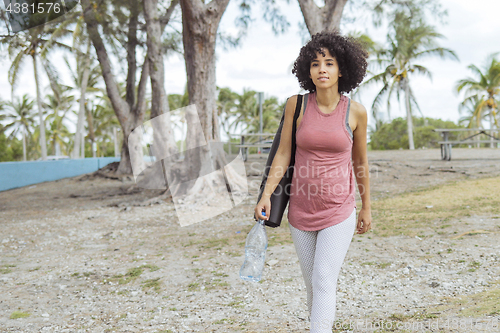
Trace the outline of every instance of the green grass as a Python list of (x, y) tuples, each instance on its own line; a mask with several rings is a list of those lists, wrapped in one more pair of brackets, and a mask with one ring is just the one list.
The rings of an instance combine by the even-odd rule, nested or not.
[(384, 263), (379, 263), (378, 267), (382, 269), (386, 269), (385, 268), (390, 266), (392, 263), (386, 262)]
[(159, 267), (154, 265), (147, 264), (138, 267), (130, 268), (125, 275), (116, 275), (111, 278), (112, 279), (118, 279), (118, 283), (121, 284), (126, 284), (136, 279), (143, 273), (144, 269), (148, 268), (151, 272), (158, 270), (159, 270)]
[(243, 301), (233, 301), (226, 305), (234, 308), (243, 308), (244, 306), (242, 305)]
[(5, 274), (7, 274), (12, 272), (11, 268), (16, 267), (16, 265), (10, 264), (4, 264), (6, 265), (2, 265), (4, 266), (0, 268), (0, 273)]
[(472, 272), (473, 272), (477, 270), (481, 265), (481, 263), (476, 261), (470, 263), (471, 268), (467, 271)]
[(393, 263), (387, 262), (380, 263), (378, 262), (365, 262), (360, 265), (363, 265), (376, 266), (381, 269), (384, 269), (392, 264)]
[[(500, 177), (475, 180), (465, 180), (443, 185), (436, 186), (372, 202), (373, 233), (382, 236), (406, 235), (413, 237), (417, 235), (423, 235), (430, 230), (445, 233), (442, 228), (446, 228), (451, 224), (443, 224), (445, 222), (465, 216), (478, 215), (500, 215), (500, 197), (491, 194), (497, 192), (500, 185)], [(425, 209), (430, 205), (434, 207), (430, 209)]]
[(192, 283), (188, 285), (188, 290), (191, 291), (195, 291), (199, 290), (200, 286), (199, 287), (199, 283)]
[(14, 319), (23, 318), (30, 316), (31, 314), (24, 312), (19, 311), (15, 311), (10, 315), (10, 319)]
[(493, 288), (476, 294), (457, 297), (446, 297), (443, 301), (444, 304), (433, 309), (449, 316), (449, 315), (453, 314), (458, 316), (467, 317), (500, 316), (500, 288)]
[(205, 289), (205, 291), (209, 291), (215, 289), (221, 288), (222, 287), (226, 287), (230, 286), (229, 283), (220, 279), (213, 279), (210, 281), (208, 281), (204, 283)]
[(229, 245), (229, 239), (227, 238), (209, 238), (211, 239), (207, 239), (195, 241), (190, 240), (189, 242), (182, 244), (183, 247), (187, 247), (195, 245), (199, 245), (201, 250), (202, 249), (210, 249), (214, 248), (217, 250), (221, 249), (225, 246)]
[(412, 320), (424, 320), (429, 319), (438, 318), (438, 315), (435, 313), (429, 312), (423, 311), (425, 312), (416, 312), (412, 314), (396, 314), (398, 313), (392, 314), (389, 318), (389, 320), (394, 321), (400, 321), (404, 322)]
[(150, 279), (143, 282), (142, 281), (142, 286), (143, 290), (147, 290), (152, 289), (156, 292), (159, 293), (161, 289), (161, 283), (160, 278), (156, 278), (154, 279)]
[(229, 275), (223, 272), (219, 272), (213, 271), (211, 272), (214, 276), (223, 277), (228, 277)]
[(234, 324), (235, 321), (231, 319), (230, 319), (225, 318), (218, 320), (213, 323), (216, 324), (223, 324), (225, 323), (230, 324)]

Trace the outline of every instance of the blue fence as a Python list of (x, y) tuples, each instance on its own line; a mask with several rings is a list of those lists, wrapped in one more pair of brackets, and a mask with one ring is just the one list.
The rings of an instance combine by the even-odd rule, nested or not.
[(48, 181), (52, 181), (64, 178), (72, 177), (87, 173), (93, 172), (105, 166), (110, 163), (121, 160), (119, 157), (104, 157), (100, 158), (70, 159), (48, 161), (11, 162), (0, 162), (0, 191), (16, 188)]

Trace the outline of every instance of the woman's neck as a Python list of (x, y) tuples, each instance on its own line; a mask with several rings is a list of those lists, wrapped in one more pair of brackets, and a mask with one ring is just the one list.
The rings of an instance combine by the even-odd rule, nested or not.
[(316, 90), (316, 101), (318, 105), (323, 107), (326, 109), (331, 110), (335, 109), (335, 108), (339, 102), (341, 97), (340, 93), (338, 91), (338, 86), (337, 86), (327, 89), (320, 89)]

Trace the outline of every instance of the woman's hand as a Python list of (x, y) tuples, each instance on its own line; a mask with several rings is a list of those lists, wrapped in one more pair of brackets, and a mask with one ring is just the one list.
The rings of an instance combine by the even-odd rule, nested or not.
[(362, 208), (359, 213), (358, 218), (356, 233), (358, 234), (362, 234), (370, 230), (371, 228), (372, 217), (371, 216), (371, 209)]
[[(264, 220), (268, 220), (270, 215), (271, 203), (270, 198), (264, 197), (262, 197), (260, 201), (258, 203), (255, 208), (255, 216), (259, 219)], [(266, 214), (267, 215), (263, 217), (262, 212), (264, 210)]]

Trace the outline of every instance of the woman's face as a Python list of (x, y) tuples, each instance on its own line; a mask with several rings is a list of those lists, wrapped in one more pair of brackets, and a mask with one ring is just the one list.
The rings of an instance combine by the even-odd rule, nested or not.
[(311, 61), (310, 68), (310, 77), (315, 85), (317, 89), (327, 89), (337, 85), (338, 88), (338, 81), (341, 76), (338, 64), (335, 58), (329, 53), (328, 49), (323, 48), (324, 56), (319, 52), (316, 53), (316, 58)]

